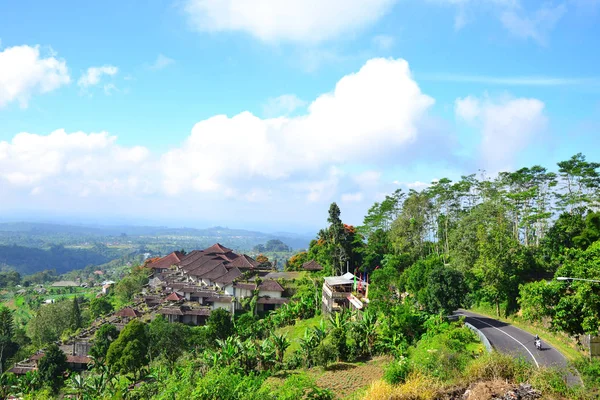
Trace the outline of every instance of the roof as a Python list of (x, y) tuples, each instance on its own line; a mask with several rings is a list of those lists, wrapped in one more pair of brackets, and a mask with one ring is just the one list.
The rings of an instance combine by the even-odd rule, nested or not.
[(147, 265), (147, 268), (158, 269), (169, 269), (172, 265), (176, 265), (181, 261), (182, 253), (178, 252), (172, 252), (166, 256), (154, 261)]
[(137, 311), (129, 307), (127, 307), (122, 309), (115, 314), (115, 316), (124, 317), (139, 317), (140, 315), (141, 314)]
[(227, 273), (222, 260), (210, 260), (199, 267), (186, 271), (187, 274), (194, 276), (204, 277), (208, 273), (217, 267), (222, 266), (225, 271), (221, 273), (223, 274)]
[(210, 254), (222, 254), (232, 252), (232, 249), (230, 249), (220, 244), (221, 243), (217, 243), (204, 250), (205, 253)]
[(323, 270), (323, 266), (322, 266), (314, 260), (309, 260), (311, 261), (305, 262), (302, 266), (302, 267), (304, 270), (313, 271), (318, 271)]
[(199, 250), (194, 250), (186, 255), (182, 258), (178, 265), (182, 266), (190, 263), (202, 256), (204, 255), (203, 251)]
[(259, 289), (259, 290), (268, 291), (282, 292), (285, 290), (277, 281), (273, 280), (265, 280), (260, 284)]
[(72, 281), (58, 281), (54, 283), (53, 282), (52, 287), (74, 287), (79, 286), (76, 282)]
[(165, 301), (179, 301), (183, 299), (183, 297), (179, 296), (177, 293), (173, 292), (172, 293), (168, 295), (165, 299)]
[[(206, 279), (215, 280), (227, 274), (228, 272), (227, 268), (221, 263), (207, 273), (200, 275), (201, 279)], [(197, 274), (196, 272), (192, 272), (192, 274)]]
[(67, 355), (67, 363), (80, 364), (87, 364), (91, 362), (92, 361), (91, 357), (87, 356), (86, 356)]
[(243, 275), (241, 271), (237, 268), (231, 268), (226, 274), (219, 277), (215, 279), (213, 279), (213, 281), (218, 283), (227, 284), (233, 283), (234, 280), (239, 277)]
[(347, 297), (348, 300), (353, 304), (355, 308), (360, 309), (364, 308), (363, 307), (363, 305), (361, 301), (352, 294), (349, 294)]
[(7, 371), (13, 373), (16, 375), (22, 375), (26, 374), (26, 373), (37, 369), (36, 367), (30, 366), (26, 367), (16, 366), (12, 368)]
[(158, 311), (159, 314), (166, 315), (184, 315), (182, 310), (178, 306), (177, 308), (171, 307), (167, 307), (169, 308), (163, 308), (159, 310)]
[(353, 279), (357, 278), (355, 275), (349, 272), (346, 273), (341, 276), (343, 277), (350, 280), (355, 280)]
[(257, 300), (257, 304), (284, 304), (289, 302), (290, 300), (287, 298), (270, 298), (262, 297), (264, 298), (260, 298)]
[(327, 284), (327, 285), (332, 286), (344, 285), (353, 283), (353, 281), (344, 277), (345, 276), (336, 276), (334, 277), (325, 277), (324, 279)]
[(251, 283), (237, 283), (236, 282), (235, 287), (241, 289), (250, 290), (252, 291), (256, 289), (256, 285)]
[(255, 260), (252, 258), (244, 254), (242, 254), (231, 262), (228, 266), (234, 266), (238, 268), (245, 269), (252, 269), (256, 268), (260, 266), (260, 263)]
[(231, 303), (233, 299), (233, 297), (231, 296), (218, 296), (217, 294), (217, 296), (205, 298), (205, 301), (209, 302), (230, 303)]
[(183, 311), (184, 315), (194, 315), (205, 316), (209, 316), (212, 310), (210, 308), (204, 307), (206, 308), (193, 308), (187, 309)]

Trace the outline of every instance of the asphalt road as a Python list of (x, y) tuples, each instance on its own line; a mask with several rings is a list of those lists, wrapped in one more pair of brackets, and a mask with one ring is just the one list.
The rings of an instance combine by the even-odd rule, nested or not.
[[(479, 329), (487, 338), (494, 349), (500, 352), (513, 355), (516, 357), (520, 356), (537, 366), (554, 367), (568, 369), (568, 361), (560, 352), (544, 341), (544, 337), (540, 337), (542, 342), (542, 350), (537, 350), (534, 341), (534, 336), (522, 330), (504, 322), (500, 321), (464, 310), (459, 310), (454, 314), (466, 316), (465, 321)], [(579, 376), (567, 371), (567, 380), (569, 384), (582, 384)]]

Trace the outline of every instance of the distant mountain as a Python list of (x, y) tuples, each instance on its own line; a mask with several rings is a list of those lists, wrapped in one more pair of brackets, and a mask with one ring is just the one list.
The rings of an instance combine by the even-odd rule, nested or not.
[(12, 268), (23, 274), (28, 274), (47, 269), (56, 269), (58, 273), (63, 273), (90, 265), (97, 265), (133, 254), (145, 254), (158, 255), (181, 249), (190, 250), (205, 248), (217, 242), (240, 252), (250, 252), (258, 245), (266, 244), (270, 240), (279, 240), (295, 250), (307, 248), (312, 237), (308, 235), (301, 235), (290, 233), (266, 233), (218, 226), (204, 229), (143, 226), (102, 226), (66, 225), (47, 223), (11, 222), (0, 224), (0, 269)]
[(98, 241), (104, 239), (127, 237), (136, 242), (143, 242), (145, 238), (153, 238), (153, 242), (162, 237), (172, 237), (184, 239), (197, 239), (203, 243), (222, 241), (222, 244), (242, 250), (248, 250), (258, 244), (263, 244), (272, 239), (278, 239), (294, 249), (307, 248), (312, 236), (285, 232), (277, 233), (269, 233), (216, 226), (209, 228), (202, 229), (182, 227), (178, 228), (159, 226), (100, 226), (78, 225), (66, 225), (47, 223), (16, 222), (0, 223), (0, 244), (12, 244), (36, 247), (41, 247), (59, 243), (64, 244), (70, 244), (83, 241)]

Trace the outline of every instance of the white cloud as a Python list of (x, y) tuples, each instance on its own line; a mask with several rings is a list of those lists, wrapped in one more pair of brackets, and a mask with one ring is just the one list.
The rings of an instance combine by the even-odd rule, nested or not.
[(526, 147), (532, 141), (534, 137), (545, 129), (548, 120), (544, 114), (544, 103), (537, 99), (521, 98), (504, 98), (495, 100), (485, 96), (482, 100), (470, 96), (465, 98), (456, 100), (455, 109), (458, 117), (474, 125), (481, 130), (481, 142), (480, 147), (482, 163), (487, 167), (489, 172), (494, 173), (511, 168), (516, 155)]
[(378, 35), (373, 38), (373, 42), (376, 47), (381, 50), (384, 51), (391, 49), (394, 45), (395, 41), (394, 37), (389, 35)]
[(293, 112), (299, 108), (305, 106), (307, 103), (293, 94), (285, 94), (274, 98), (270, 98), (263, 107), (263, 114), (267, 117), (272, 117), (285, 116)]
[(356, 73), (345, 76), (337, 84), (334, 91), (320, 96), (308, 106), (308, 113), (295, 117), (284, 117), (269, 119), (261, 119), (246, 111), (230, 118), (221, 114), (195, 124), (190, 136), (181, 147), (167, 152), (162, 158), (164, 187), (171, 193), (177, 193), (185, 188), (206, 191), (218, 190), (234, 179), (250, 179), (254, 178), (281, 179), (294, 174), (318, 171), (322, 168), (348, 162), (357, 162), (376, 159), (383, 159), (393, 151), (404, 148), (414, 141), (418, 134), (417, 124), (435, 100), (423, 94), (411, 76), (407, 61), (402, 60), (382, 59), (371, 59)]
[(78, 81), (78, 86), (85, 88), (99, 84), (101, 80), (103, 75), (111, 76), (115, 76), (118, 72), (118, 68), (114, 66), (110, 65), (106, 65), (99, 67), (92, 67), (88, 68), (86, 72), (82, 75)]
[(386, 14), (391, 7), (397, 0), (370, 0), (368, 6), (361, 0), (329, 0), (325, 2), (321, 0), (256, 0), (252, 1), (242, 0), (186, 0), (185, 8), (194, 29), (210, 32), (229, 31), (245, 32), (265, 42), (287, 41), (316, 43), (349, 33), (373, 23)]
[(510, 10), (503, 12), (500, 18), (502, 23), (507, 30), (514, 35), (526, 39), (531, 39), (542, 45), (546, 44), (548, 32), (552, 30), (556, 24), (566, 12), (567, 8), (565, 4), (560, 4), (554, 7), (544, 4), (531, 15), (524, 14), (514, 10)]
[(375, 187), (379, 184), (381, 176), (381, 172), (370, 170), (372, 171), (365, 171), (359, 174), (354, 177), (354, 181), (362, 188), (370, 188)]
[[(233, 204), (245, 203), (244, 212), (257, 212), (252, 203), (261, 203), (278, 215), (284, 215), (280, 203), (313, 210), (345, 194), (345, 201), (358, 200), (361, 192), (363, 201), (370, 199), (369, 195), (387, 190), (377, 169), (397, 159), (398, 155), (429, 144), (417, 142), (434, 100), (422, 92), (412, 77), (406, 60), (372, 59), (357, 72), (341, 78), (331, 92), (323, 94), (310, 103), (301, 115), (291, 117), (259, 118), (246, 111), (231, 117), (217, 115), (197, 123), (186, 140), (177, 146), (151, 156), (147, 148), (118, 145), (116, 137), (105, 132), (93, 133), (55, 131), (46, 135), (21, 132), (11, 140), (0, 142), (0, 189), (24, 201), (11, 200), (18, 208), (30, 203), (43, 208), (64, 208), (85, 206), (87, 210), (102, 209), (106, 212), (114, 212), (114, 204), (123, 204), (133, 213), (164, 213), (164, 204), (178, 209), (181, 215), (199, 206), (224, 213)], [(357, 174), (349, 173), (366, 164), (370, 169)], [(131, 199), (143, 195), (139, 204)]]
[(65, 60), (58, 59), (54, 54), (44, 58), (40, 54), (40, 46), (22, 46), (10, 47), (0, 51), (0, 108), (16, 100), (23, 108), (27, 107), (30, 97), (36, 93), (46, 93), (70, 83), (70, 78)]
[(148, 156), (148, 150), (140, 146), (126, 148), (116, 145), (116, 137), (105, 132), (88, 134), (81, 132), (67, 133), (63, 130), (57, 130), (45, 136), (23, 132), (14, 136), (11, 142), (0, 141), (0, 179), (18, 187), (31, 187), (32, 194), (40, 194), (45, 185), (60, 186), (67, 194), (93, 188), (97, 192), (104, 192), (112, 190), (147, 190), (144, 180), (146, 166), (144, 164)]
[(458, 117), (468, 122), (472, 122), (479, 116), (480, 112), (480, 100), (472, 96), (468, 96), (462, 99), (458, 99), (455, 104), (455, 112)]
[(159, 54), (157, 58), (149, 67), (149, 69), (154, 70), (161, 70), (176, 62), (172, 59), (162, 54)]
[(359, 192), (355, 192), (357, 193), (348, 193), (342, 194), (341, 198), (342, 202), (346, 203), (361, 202), (363, 199), (363, 193)]
[(406, 187), (406, 188), (414, 190), (419, 191), (423, 190), (431, 186), (431, 183), (427, 183), (419, 181), (409, 182), (396, 181), (392, 182), (397, 185)]

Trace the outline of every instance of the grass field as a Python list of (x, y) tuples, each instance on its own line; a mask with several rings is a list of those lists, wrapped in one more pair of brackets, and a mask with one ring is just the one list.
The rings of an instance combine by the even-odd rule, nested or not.
[(291, 343), (286, 352), (283, 359), (287, 360), (294, 352), (300, 348), (300, 340), (304, 335), (306, 329), (314, 327), (319, 325), (322, 318), (321, 316), (317, 316), (310, 319), (302, 320), (297, 320), (295, 324), (277, 329), (276, 332), (278, 335), (285, 334)]

